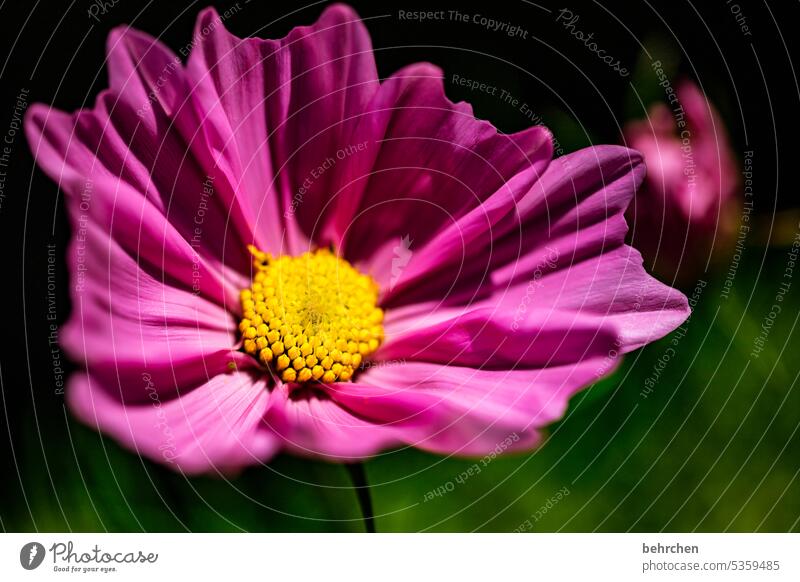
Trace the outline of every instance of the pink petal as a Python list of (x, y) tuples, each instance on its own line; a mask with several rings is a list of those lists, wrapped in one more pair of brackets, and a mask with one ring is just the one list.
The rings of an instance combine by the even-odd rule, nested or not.
[(645, 274), (640, 253), (624, 245), (612, 251), (504, 288), (463, 308), (437, 308), (431, 304), (420, 304), (388, 313), (385, 326), (388, 340), (375, 355), (378, 360), (405, 358), (413, 360), (444, 357), (452, 349), (451, 361), (461, 362), (461, 356), (474, 365), (483, 356), (511, 344), (510, 357), (524, 362), (540, 354), (535, 346), (555, 343), (562, 352), (549, 348), (543, 351), (567, 360), (571, 357), (576, 361), (593, 353), (588, 347), (594, 331), (603, 336), (610, 333), (621, 353), (628, 352), (663, 337), (685, 321), (690, 312), (685, 295)]
[(473, 230), (465, 229), (458, 223), (412, 256), (402, 275), (402, 283), (384, 297), (383, 303), (393, 307), (436, 298), (448, 303), (473, 301), (488, 288), (500, 288), (512, 273), (536, 269), (556, 252), (561, 258), (570, 257), (572, 261), (598, 254), (623, 243), (627, 229), (622, 215), (645, 173), (641, 155), (631, 150), (614, 146), (596, 146), (553, 160), (540, 177), (532, 171), (521, 194), (501, 198), (497, 209), (490, 208), (484, 220), (473, 224)]
[(146, 372), (152, 377), (155, 388), (162, 397), (170, 396), (186, 386), (196, 384), (208, 377), (226, 371), (230, 361), (242, 366), (252, 365), (252, 359), (237, 351), (238, 332), (235, 319), (221, 307), (197, 295), (175, 287), (148, 274), (99, 227), (91, 223), (71, 242), (69, 254), (73, 272), (72, 289), (73, 312), (61, 332), (60, 341), (71, 357), (84, 364), (93, 376), (107, 385), (119, 385), (121, 398), (128, 402), (141, 402), (147, 398), (141, 384), (141, 375)]
[[(355, 133), (355, 141), (367, 143), (365, 151), (347, 160), (349, 164), (361, 165), (360, 172), (353, 171), (349, 177), (356, 182), (337, 199), (336, 235), (344, 241), (344, 254), (350, 261), (362, 261), (382, 280), (391, 268), (391, 254), (379, 251), (385, 247), (397, 246), (404, 237), (410, 238), (414, 249), (421, 249), (430, 243), (431, 252), (437, 252), (442, 231), (463, 235), (467, 243), (503, 214), (512, 211), (513, 201), (522, 195), (546, 167), (552, 154), (551, 134), (545, 128), (536, 127), (511, 135), (500, 134), (489, 122), (475, 119), (470, 106), (464, 103), (453, 104), (444, 94), (441, 69), (425, 63), (404, 68), (384, 81)], [(383, 261), (377, 264), (372, 256), (376, 248)]]
[[(433, 289), (456, 285), (462, 294), (389, 311), (387, 318), (387, 335), (411, 336), (430, 326), (451, 325), (470, 312), (490, 313), (497, 326), (511, 317), (519, 328), (539, 329), (571, 317), (601, 328), (609, 324), (616, 332), (625, 352), (661, 337), (682, 323), (689, 314), (687, 301), (682, 294), (660, 283), (645, 273), (639, 253), (623, 244), (627, 228), (622, 214), (643, 176), (641, 157), (630, 150), (612, 146), (603, 146), (580, 151), (554, 161), (518, 205), (521, 225), (516, 230), (508, 223), (506, 234), (496, 241), (482, 263), (479, 255), (472, 255), (470, 266), (478, 273), (453, 271), (442, 266), (422, 285)], [(459, 299), (467, 303), (465, 307), (442, 307), (458, 303)], [(423, 332), (427, 337), (438, 332), (434, 329)]]
[(149, 399), (140, 405), (122, 404), (116, 390), (103, 384), (90, 375), (81, 374), (73, 377), (68, 386), (68, 403), (79, 418), (113, 437), (127, 447), (152, 460), (163, 463), (185, 473), (230, 472), (247, 465), (266, 462), (277, 450), (277, 442), (263, 424), (263, 417), (269, 403), (269, 396), (264, 383), (244, 371), (213, 376), (199, 386), (173, 399), (163, 399), (150, 389), (147, 378), (140, 380), (142, 390)]
[(328, 7), (313, 26), (296, 28), (282, 40), (238, 39), (225, 30), (213, 8), (203, 11), (198, 20), (195, 35), (196, 42), (188, 66), (203, 124), (202, 129), (214, 159), (238, 194), (240, 203), (261, 247), (275, 253), (298, 253), (320, 237), (325, 215), (333, 210), (325, 204), (336, 189), (338, 169), (317, 170), (330, 159), (335, 160), (337, 150), (350, 143), (350, 120), (363, 112), (379, 84), (368, 32), (351, 8), (341, 5)]
[(341, 461), (356, 461), (373, 455), (388, 447), (401, 443), (395, 428), (382, 426), (369, 418), (354, 414), (333, 400), (326, 394), (315, 389), (296, 389), (290, 394), (288, 386), (281, 383), (272, 391), (271, 405), (265, 417), (265, 422), (287, 450), (302, 455)]
[[(659, 339), (674, 330), (686, 320), (690, 313), (686, 297), (680, 292), (656, 280), (645, 272), (640, 253), (631, 247), (621, 246), (614, 250), (554, 272), (541, 278), (535, 293), (535, 300), (540, 309), (555, 308), (576, 311), (587, 317), (595, 319), (599, 324), (612, 324), (618, 331), (622, 351), (627, 352)], [(505, 305), (512, 305), (526, 295), (525, 285), (521, 284), (509, 289), (503, 300)]]
[[(141, 84), (162, 73), (163, 62), (172, 62), (167, 49), (145, 35), (127, 29), (114, 31), (109, 40), (109, 61), (113, 88), (101, 94), (93, 110), (81, 110), (71, 115), (39, 105), (32, 106), (25, 119), (26, 135), (39, 164), (66, 192), (68, 209), (73, 220), (92, 220), (110, 232), (134, 254), (141, 254), (143, 259), (191, 288), (192, 282), (187, 266), (197, 263), (202, 274), (202, 292), (220, 302), (233, 298), (236, 290), (225, 283), (233, 266), (241, 272), (249, 272), (248, 254), (233, 228), (228, 225), (228, 211), (213, 191), (206, 187), (208, 178), (197, 159), (188, 152), (189, 146), (180, 133), (176, 105), (159, 101), (182, 88), (182, 67), (170, 68), (169, 88)], [(140, 99), (146, 90), (157, 97)], [(139, 69), (133, 69), (131, 61), (139, 63)]]
[(569, 398), (579, 389), (593, 382), (616, 365), (616, 356), (588, 358), (579, 363), (567, 366), (554, 366), (537, 370), (516, 370), (496, 371), (414, 362), (378, 365), (360, 376), (357, 383), (336, 383), (325, 388), (334, 400), (354, 413), (394, 430), (406, 444), (436, 452), (463, 455), (482, 455), (530, 448), (540, 441), (539, 429), (561, 417), (566, 410)]
[(448, 365), (452, 364), (498, 370), (566, 365), (585, 359), (604, 356), (617, 338), (614, 327), (600, 323), (594, 318), (586, 317), (582, 312), (529, 307), (518, 313), (510, 308), (510, 303), (500, 301), (494, 304), (484, 301), (479, 308), (468, 308), (456, 315), (453, 310), (442, 310), (434, 316), (436, 320), (404, 321), (405, 326), (398, 324), (388, 328), (386, 343), (380, 348), (379, 361), (423, 361)]

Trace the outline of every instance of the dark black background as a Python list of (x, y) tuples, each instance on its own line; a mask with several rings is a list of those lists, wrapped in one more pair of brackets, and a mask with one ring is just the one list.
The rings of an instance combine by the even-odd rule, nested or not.
[[(683, 0), (619, 2), (572, 1), (565, 3), (513, 1), (492, 1), (469, 6), (454, 2), (352, 2), (371, 32), (381, 77), (415, 61), (430, 61), (445, 69), (447, 91), (452, 100), (470, 100), (478, 117), (488, 118), (504, 131), (518, 130), (530, 124), (518, 111), (490, 96), (451, 84), (452, 73), (504, 87), (540, 113), (567, 151), (592, 143), (618, 143), (622, 123), (630, 116), (645, 116), (633, 90), (652, 97), (652, 76), (621, 78), (555, 22), (555, 13), (565, 6), (580, 16), (579, 29), (595, 33), (596, 41), (634, 72), (641, 62), (641, 44), (699, 82), (727, 121), (737, 156), (752, 148), (758, 168), (756, 212), (766, 216), (797, 205), (795, 141), (798, 123), (798, 81), (793, 61), (797, 47), (798, 2), (737, 1), (753, 36), (744, 36), (725, 0), (687, 2)], [(20, 435), (32, 425), (51, 424), (48, 434), (69, 440), (61, 396), (55, 394), (46, 315), (47, 244), (55, 244), (59, 258), (56, 289), (59, 323), (69, 315), (68, 282), (62, 259), (69, 232), (57, 186), (37, 170), (21, 130), (15, 137), (0, 211), (2, 318), (0, 446), (0, 497), (25, 503), (20, 488), (26, 477), (17, 475), (21, 455), (35, 465), (49, 445), (20, 450)], [(0, 135), (6, 134), (17, 93), (29, 88), (29, 103), (46, 102), (68, 111), (89, 105), (105, 86), (104, 45), (108, 30), (124, 22), (158, 37), (175, 51), (190, 41), (195, 17), (205, 2), (119, 0), (95, 21), (88, 16), (92, 2), (3, 2), (0, 6), (0, 89)], [(225, 25), (240, 36), (282, 37), (293, 25), (313, 23), (326, 3), (310, 5), (286, 1), (239, 0), (240, 9)], [(524, 27), (529, 33), (527, 39), (511, 38), (470, 23), (400, 21), (397, 12), (423, 9), (478, 13)], [(215, 3), (220, 13), (237, 3)]]

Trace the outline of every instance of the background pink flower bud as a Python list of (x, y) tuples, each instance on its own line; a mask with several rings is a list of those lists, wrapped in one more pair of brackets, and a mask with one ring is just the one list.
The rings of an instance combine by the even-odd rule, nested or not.
[(718, 257), (725, 256), (731, 247), (737, 214), (738, 167), (724, 125), (715, 109), (695, 84), (684, 80), (677, 87), (677, 101), (673, 103), (658, 103), (651, 108), (646, 119), (627, 124), (624, 130), (625, 144), (643, 153), (647, 168), (646, 179), (627, 212), (633, 245), (643, 253), (648, 265), (664, 277), (685, 282), (699, 275)]

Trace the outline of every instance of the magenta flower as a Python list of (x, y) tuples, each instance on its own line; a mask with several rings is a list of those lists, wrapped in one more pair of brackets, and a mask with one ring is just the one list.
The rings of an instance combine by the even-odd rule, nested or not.
[(712, 105), (708, 102), (695, 84), (685, 80), (676, 88), (677, 102), (669, 106), (660, 102), (651, 108), (647, 119), (630, 123), (623, 129), (626, 143), (644, 155), (648, 170), (645, 182), (629, 209), (628, 215), (633, 225), (633, 243), (663, 277), (687, 281), (703, 272), (710, 256), (724, 254), (729, 248), (736, 224), (739, 177), (737, 165), (724, 125)]
[(645, 171), (639, 153), (617, 146), (593, 147), (552, 161), (551, 134), (541, 126), (507, 136), (444, 96), (441, 71), (430, 64), (414, 64), (379, 82), (368, 33), (350, 8), (333, 5), (313, 26), (296, 28), (284, 40), (238, 39), (227, 32), (213, 8), (201, 12), (186, 66), (165, 46), (141, 32), (117, 28), (107, 41), (110, 84), (93, 107), (70, 115), (38, 104), (30, 109), (25, 129), (40, 166), (63, 187), (74, 232), (70, 247), (73, 312), (62, 333), (63, 346), (86, 368), (67, 385), (68, 403), (81, 419), (143, 455), (187, 472), (226, 471), (265, 461), (280, 450), (335, 460), (357, 460), (390, 447), (411, 446), (446, 454), (473, 455), (532, 448), (541, 440), (541, 429), (563, 415), (571, 395), (612, 370), (620, 355), (668, 333), (688, 317), (685, 296), (646, 275), (639, 253), (624, 244), (624, 212)]

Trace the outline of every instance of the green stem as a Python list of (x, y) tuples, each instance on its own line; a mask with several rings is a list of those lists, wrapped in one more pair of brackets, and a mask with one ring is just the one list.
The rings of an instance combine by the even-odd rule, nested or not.
[(349, 463), (345, 464), (357, 495), (366, 531), (369, 533), (376, 533), (375, 523), (370, 492), (363, 463), (358, 462), (354, 463)]

